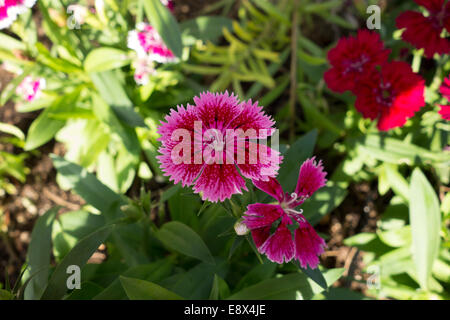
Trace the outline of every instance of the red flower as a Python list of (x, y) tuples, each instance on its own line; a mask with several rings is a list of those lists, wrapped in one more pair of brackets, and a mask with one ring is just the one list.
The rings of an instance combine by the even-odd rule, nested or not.
[(407, 63), (403, 62), (391, 62), (383, 65), (381, 71), (377, 70), (366, 76), (358, 85), (355, 93), (357, 98), (355, 104), (356, 109), (366, 118), (374, 120), (378, 118), (378, 129), (384, 131), (403, 126), (418, 110), (425, 105), (424, 93), (425, 87), (424, 81), (419, 75), (415, 74)]
[(402, 35), (403, 40), (410, 43), (417, 48), (423, 48), (425, 51), (425, 55), (430, 58), (436, 53), (441, 54), (448, 54), (450, 51), (450, 42), (448, 39), (441, 36), (442, 33), (445, 29), (450, 32), (450, 1), (445, 4), (445, 0), (415, 0), (416, 3), (424, 7), (428, 10), (429, 14), (426, 18), (422, 13), (414, 11), (407, 11), (403, 13), (397, 18), (396, 23), (398, 28), (401, 29), (406, 28)]
[[(440, 91), (445, 98), (450, 102), (450, 77), (448, 78), (446, 78), (440, 89)], [(450, 121), (450, 105), (441, 105), (440, 108), (439, 114), (441, 114), (442, 118), (446, 120)]]
[(331, 90), (342, 93), (347, 90), (353, 91), (357, 83), (363, 75), (371, 71), (375, 66), (380, 65), (386, 62), (389, 56), (390, 50), (384, 48), (384, 45), (380, 38), (379, 34), (365, 30), (360, 30), (356, 37), (341, 38), (336, 47), (330, 50), (328, 54), (328, 59), (332, 67), (324, 75), (325, 82)]

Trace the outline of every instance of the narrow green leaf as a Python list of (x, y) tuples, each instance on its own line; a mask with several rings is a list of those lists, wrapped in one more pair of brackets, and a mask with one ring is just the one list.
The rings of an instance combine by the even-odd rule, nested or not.
[(317, 138), (317, 130), (313, 130), (301, 137), (289, 148), (284, 156), (283, 163), (279, 172), (278, 179), (285, 190), (294, 190), (298, 179), (298, 173), (302, 162), (312, 155), (315, 145)]
[(216, 273), (214, 276), (213, 284), (211, 290), (210, 297), (209, 295), (209, 300), (218, 300), (219, 298), (219, 277)]
[(226, 17), (216, 16), (201, 16), (194, 19), (192, 19), (182, 22), (180, 25), (184, 45), (193, 45), (196, 40), (201, 40), (205, 42), (210, 41), (214, 43), (222, 36), (222, 30), (224, 27), (231, 30), (232, 28), (232, 20)]
[(54, 155), (50, 155), (53, 161), (54, 166), (58, 172), (64, 179), (65, 184), (72, 189), (84, 199), (88, 203), (98, 209), (105, 217), (109, 222), (115, 219), (120, 215), (120, 211), (118, 208), (126, 203), (120, 195), (114, 192), (102, 183), (92, 174), (85, 169), (78, 165), (70, 162), (60, 157)]
[(128, 65), (131, 61), (126, 52), (115, 48), (102, 47), (93, 50), (88, 54), (84, 62), (84, 69), (88, 72), (100, 72), (123, 67), (123, 66)]
[[(255, 285), (245, 288), (229, 297), (230, 300), (249, 300), (272, 299), (311, 299), (314, 295), (323, 291), (323, 288), (310, 279), (303, 273), (291, 273), (278, 278), (266, 280)], [(328, 287), (332, 285), (341, 276), (345, 269), (341, 268), (339, 269), (331, 269), (324, 272), (324, 277)]]
[(32, 232), (30, 244), (28, 248), (27, 257), (28, 267), (27, 274), (30, 275), (38, 271), (40, 271), (29, 283), (24, 292), (24, 299), (31, 300), (39, 299), (47, 284), (50, 264), (51, 248), (51, 237), (53, 222), (60, 207), (54, 207), (38, 218)]
[(429, 287), (429, 281), (434, 262), (437, 258), (440, 242), (441, 214), (440, 216), (439, 202), (434, 190), (420, 169), (416, 168), (413, 172), (410, 187), (410, 212), (409, 210), (412, 235), (412, 246), (413, 258), (416, 268), (419, 284), (426, 291)]
[(120, 276), (120, 280), (123, 287), (127, 295), (130, 300), (183, 300), (183, 298), (167, 289), (156, 284), (148, 281)]
[(94, 73), (90, 73), (90, 76), (102, 98), (112, 109), (117, 117), (118, 118), (131, 127), (146, 127), (143, 119), (134, 109), (134, 105), (127, 95), (122, 82), (118, 75), (111, 71), (103, 71), (105, 72)]
[(55, 100), (52, 105), (43, 111), (32, 123), (29, 128), (24, 149), (27, 150), (32, 150), (46, 143), (53, 138), (56, 133), (64, 126), (65, 122), (64, 120), (57, 120), (49, 117), (50, 113), (70, 112), (74, 107), (79, 96), (80, 90), (77, 89), (72, 92)]
[(162, 227), (156, 234), (157, 238), (166, 246), (171, 249), (185, 255), (190, 256), (211, 264), (215, 264), (214, 258), (206, 245), (199, 235), (192, 230), (191, 228), (184, 224), (179, 222), (174, 221), (164, 224)]
[(13, 135), (19, 139), (22, 140), (26, 139), (25, 138), (25, 136), (23, 132), (17, 127), (13, 125), (6, 123), (4, 123), (0, 122), (0, 132), (1, 132)]
[[(149, 281), (158, 281), (165, 278), (169, 276), (172, 271), (173, 267), (172, 261), (168, 259), (161, 259), (149, 264), (141, 264), (130, 268), (122, 274), (122, 276)], [(101, 292), (92, 299), (97, 300), (121, 300), (127, 297), (127, 296), (121, 284), (119, 277)]]
[(115, 225), (109, 225), (104, 227), (84, 238), (68, 253), (56, 268), (52, 275), (46, 288), (40, 299), (47, 300), (52, 300), (61, 299), (67, 291), (67, 277), (68, 279), (67, 268), (72, 265), (75, 265), (81, 268), (86, 264), (88, 260), (101, 244), (105, 241), (112, 231)]

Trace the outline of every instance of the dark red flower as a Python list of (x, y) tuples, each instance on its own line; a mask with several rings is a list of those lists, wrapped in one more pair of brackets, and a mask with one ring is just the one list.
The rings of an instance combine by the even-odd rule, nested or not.
[[(445, 98), (450, 102), (450, 77), (449, 77), (445, 79), (440, 89), (440, 91)], [(439, 114), (441, 115), (443, 119), (450, 121), (450, 105), (441, 105), (440, 108)]]
[(356, 37), (341, 38), (336, 47), (330, 50), (328, 54), (328, 59), (332, 67), (324, 75), (325, 82), (331, 90), (342, 93), (347, 90), (353, 91), (360, 78), (372, 70), (375, 66), (380, 65), (386, 62), (389, 56), (390, 50), (384, 48), (384, 45), (380, 38), (379, 34), (365, 30), (360, 30)]
[(405, 29), (402, 35), (403, 40), (410, 43), (418, 49), (423, 48), (425, 51), (425, 56), (431, 58), (435, 53), (442, 54), (446, 54), (450, 53), (450, 40), (442, 36), (444, 29), (450, 32), (450, 1), (445, 4), (445, 0), (415, 0), (416, 3), (424, 7), (428, 10), (429, 14), (426, 18), (422, 13), (414, 11), (407, 11), (403, 13), (397, 18), (396, 23), (399, 29)]
[(413, 117), (416, 112), (425, 105), (424, 93), (425, 87), (424, 81), (419, 75), (415, 74), (407, 63), (403, 62), (391, 62), (383, 65), (381, 70), (376, 70), (366, 76), (358, 85), (355, 93), (357, 98), (355, 104), (356, 109), (365, 117), (373, 120), (378, 119), (378, 129), (384, 131), (403, 126), (409, 118)]

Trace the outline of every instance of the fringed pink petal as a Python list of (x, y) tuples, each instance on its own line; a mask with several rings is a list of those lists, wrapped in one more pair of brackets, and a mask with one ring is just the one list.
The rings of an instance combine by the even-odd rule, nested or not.
[(254, 243), (257, 248), (261, 247), (270, 235), (270, 231), (271, 227), (269, 225), (268, 227), (264, 227), (252, 230), (251, 232)]
[(194, 100), (197, 114), (202, 123), (203, 127), (206, 129), (212, 128), (221, 131), (228, 128), (233, 119), (239, 114), (240, 110), (238, 106), (239, 102), (236, 95), (226, 92), (222, 93), (218, 93), (204, 92), (206, 93), (201, 93), (199, 97), (194, 97)]
[[(446, 97), (447, 100), (450, 101), (450, 77), (444, 79), (444, 81), (440, 88), (440, 91), (443, 96)], [(450, 5), (449, 6), (450, 8)]]
[(324, 252), (324, 248), (326, 248), (326, 242), (321, 238), (319, 236), (314, 229), (308, 222), (304, 221), (299, 221), (300, 227), (296, 229), (294, 234), (295, 252), (295, 258), (299, 261), (301, 266), (306, 269), (309, 264), (309, 267), (313, 269), (317, 267), (319, 263), (319, 259), (318, 256)]
[(277, 175), (283, 158), (278, 151), (270, 148), (263, 144), (258, 144), (246, 141), (244, 151), (240, 148), (236, 148), (236, 163), (244, 177), (254, 180), (259, 180), (268, 181), (268, 179)]
[(189, 105), (185, 108), (184, 106), (177, 106), (177, 110), (171, 109), (170, 114), (165, 117), (166, 122), (161, 121), (161, 124), (158, 128), (157, 132), (161, 135), (158, 139), (163, 145), (168, 143), (168, 142), (172, 141), (172, 135), (175, 130), (180, 129), (185, 129), (192, 133), (191, 139), (193, 139), (194, 127), (194, 122), (199, 121), (197, 116), (195, 112), (195, 108)]
[(275, 233), (270, 236), (259, 248), (260, 253), (265, 254), (270, 261), (275, 262), (281, 264), (284, 262), (289, 262), (294, 256), (294, 250), (295, 246), (293, 241), (291, 232), (287, 227), (287, 223), (282, 222), (275, 232)]
[(230, 126), (232, 128), (236, 130), (240, 129), (244, 131), (244, 132), (249, 129), (253, 129), (258, 133), (259, 129), (260, 130), (268, 131), (266, 136), (270, 136), (273, 132), (273, 130), (266, 130), (272, 128), (275, 124), (272, 118), (264, 113), (261, 106), (258, 106), (258, 102), (253, 103), (251, 100), (244, 102), (239, 103), (239, 112), (235, 116)]
[(263, 191), (271, 196), (280, 202), (284, 199), (284, 193), (282, 188), (277, 179), (273, 178), (269, 178), (269, 180), (268, 181), (258, 180), (252, 180), (252, 183), (259, 189)]
[(223, 201), (230, 198), (233, 194), (242, 193), (241, 189), (246, 190), (245, 181), (240, 175), (234, 165), (222, 164), (206, 164), (203, 169), (193, 188), (195, 193), (202, 193), (202, 200), (207, 200), (212, 202)]
[(247, 207), (247, 211), (245, 212), (243, 217), (244, 219), (243, 223), (251, 230), (263, 227), (270, 226), (279, 218), (284, 215), (284, 211), (279, 205), (269, 204), (255, 203), (257, 204), (252, 204)]
[(169, 180), (174, 182), (176, 184), (180, 182), (182, 183), (182, 186), (188, 186), (192, 185), (194, 181), (199, 175), (204, 164), (195, 164), (191, 155), (190, 163), (186, 163), (189, 161), (183, 161), (183, 156), (181, 153), (178, 158), (174, 156), (173, 148), (176, 143), (172, 143), (165, 146), (160, 147), (159, 152), (162, 154), (156, 157), (159, 161), (161, 170), (163, 171), (165, 176), (170, 176)]
[(310, 197), (313, 193), (326, 184), (326, 180), (325, 177), (327, 173), (325, 172), (321, 161), (317, 163), (315, 160), (315, 156), (305, 161), (301, 166), (299, 174), (298, 181), (295, 191), (297, 197)]
[(441, 115), (444, 120), (450, 121), (450, 105), (441, 105), (438, 113)]

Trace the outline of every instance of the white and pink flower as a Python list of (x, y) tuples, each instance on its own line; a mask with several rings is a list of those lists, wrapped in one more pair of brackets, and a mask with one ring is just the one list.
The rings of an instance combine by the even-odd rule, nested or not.
[(0, 29), (8, 28), (17, 18), (17, 16), (21, 14), (31, 7), (35, 4), (36, 0), (0, 0)]
[(45, 89), (46, 83), (45, 79), (43, 78), (34, 79), (30, 76), (28, 76), (24, 78), (24, 79), (16, 89), (16, 94), (22, 97), (22, 99), (27, 101), (30, 102), (36, 100), (34, 99), (39, 99), (42, 93), (42, 90)]
[(174, 1), (172, 0), (160, 0), (162, 4), (166, 7), (172, 12), (174, 12)]
[(133, 66), (135, 70), (134, 76), (135, 82), (139, 85), (145, 85), (148, 83), (150, 75), (154, 75), (156, 72), (153, 65), (153, 61), (147, 58), (139, 58), (133, 62)]
[(175, 62), (177, 60), (175, 56), (172, 52), (165, 44), (155, 28), (150, 25), (146, 23), (138, 23), (136, 30), (130, 31), (128, 35), (128, 47), (136, 52), (139, 58), (143, 58), (148, 57), (152, 60), (161, 63)]

